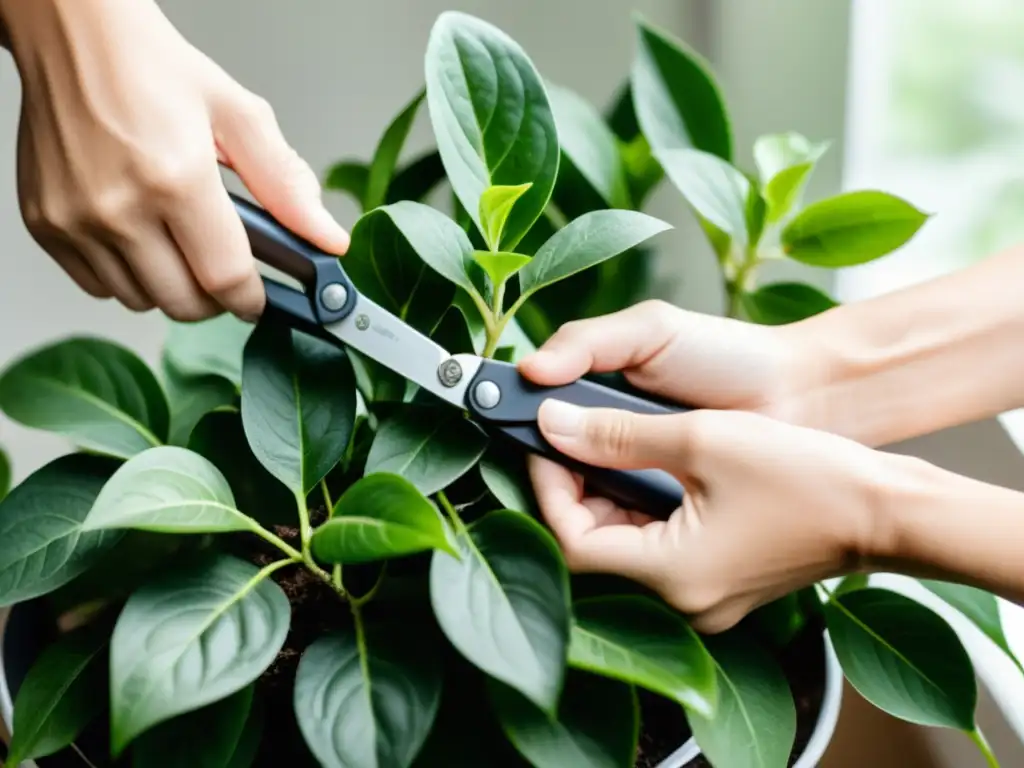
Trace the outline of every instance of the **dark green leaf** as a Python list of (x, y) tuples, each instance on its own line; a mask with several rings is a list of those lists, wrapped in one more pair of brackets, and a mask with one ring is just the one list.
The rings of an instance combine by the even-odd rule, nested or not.
[(233, 753), (230, 759), (224, 768), (252, 768), (256, 763), (266, 724), (266, 708), (263, 698), (257, 695), (253, 697), (249, 713)]
[(540, 75), (522, 48), (505, 33), (486, 22), (461, 12), (447, 11), (439, 16), (430, 34), (426, 55), (426, 77), (428, 106), (436, 140), (452, 188), (482, 233), (484, 229), (479, 212), (480, 197), (489, 186), (533, 183), (530, 189), (517, 203), (508, 220), (499, 248), (511, 252), (546, 207), (558, 176), (559, 143), (555, 124)]
[(699, 638), (682, 617), (649, 598), (631, 594), (578, 600), (573, 605), (574, 618), (568, 662), (574, 667), (591, 671), (637, 685), (678, 702), (692, 712), (713, 716), (718, 693), (713, 661)]
[(795, 260), (813, 266), (832, 268), (847, 267), (872, 261), (900, 248), (913, 237), (929, 217), (906, 201), (887, 193), (875, 191), (856, 191), (842, 194), (813, 203), (805, 208), (791, 220), (781, 233), (781, 241), (784, 252)]
[(809, 285), (798, 283), (774, 283), (762, 287), (751, 293), (742, 294), (741, 299), (743, 308), (750, 320), (756, 323), (767, 325), (781, 325), (796, 322), (815, 315), (837, 306), (836, 302), (823, 292)]
[(191, 323), (170, 322), (163, 352), (164, 361), (178, 373), (187, 377), (211, 375), (223, 377), (239, 388), (241, 384), (242, 357), (245, 343), (253, 330), (253, 326), (240, 320), (230, 313), (225, 313), (207, 320)]
[(486, 448), (487, 438), (480, 428), (465, 418), (456, 409), (418, 406), (406, 406), (381, 425), (371, 448), (365, 468), (365, 474), (381, 472), (401, 475), (426, 496), (445, 488), (474, 466)]
[(440, 626), (453, 646), (480, 670), (517, 690), (548, 714), (554, 712), (562, 686), (569, 630), (569, 582), (567, 569), (553, 537), (532, 518), (510, 511), (499, 511), (483, 517), (457, 536), (460, 559), (439, 551), (434, 553), (430, 573), (431, 602)]
[(421, 202), (445, 177), (444, 167), (439, 154), (436, 150), (422, 155), (399, 170), (395, 176), (389, 188), (386, 202), (389, 204), (405, 200)]
[(132, 595), (119, 616), (111, 642), (112, 752), (115, 757), (141, 734), (162, 722), (228, 697), (256, 680), (274, 660), (284, 644), (290, 621), (290, 605), (282, 589), (267, 577), (270, 566), (262, 571), (250, 563), (225, 555), (215, 555), (150, 582)]
[(957, 635), (941, 617), (916, 601), (891, 591), (869, 587), (833, 598), (824, 609), (830, 637), (847, 679), (864, 698), (888, 714), (919, 725), (947, 727), (968, 731), (974, 729), (977, 687), (972, 664)]
[(17, 766), (26, 760), (49, 756), (69, 746), (102, 711), (97, 705), (96, 694), (105, 688), (107, 670), (103, 653), (109, 638), (109, 627), (103, 624), (92, 624), (70, 632), (45, 649), (30, 669), (19, 689), (14, 704), (13, 738), (6, 761), (6, 765)]
[(6, 496), (10, 489), (12, 476), (11, 465), (8, 457), (4, 450), (0, 448), (0, 502)]
[(708, 64), (681, 41), (637, 18), (637, 50), (631, 73), (632, 100), (642, 132), (658, 155), (663, 151), (690, 147), (710, 153), (728, 161), (732, 155), (732, 134), (724, 100)]
[(345, 353), (331, 343), (264, 321), (255, 330), (245, 348), (241, 413), (245, 433), (254, 454), (270, 473), (296, 494), (308, 493), (335, 465), (345, 452), (354, 427), (356, 403), (354, 373)]
[(86, 337), (75, 337), (39, 348), (15, 361), (0, 377), (0, 407), (9, 418), (26, 426), (65, 435), (85, 449), (124, 458), (161, 443), (168, 438), (169, 412), (166, 398), (158, 380), (144, 362), (128, 349), (112, 342)]
[(502, 286), (512, 276), (530, 262), (531, 257), (514, 253), (482, 251), (474, 251), (474, 259), (487, 274), (495, 288)]
[(505, 508), (524, 513), (532, 513), (536, 508), (531, 484), (524, 463), (520, 460), (507, 459), (500, 454), (488, 453), (480, 460), (479, 467), (483, 481), (496, 498)]
[(398, 159), (421, 104), (425, 96), (425, 92), (421, 90), (403, 109), (387, 128), (377, 147), (369, 170), (363, 202), (365, 210), (371, 210), (385, 203), (387, 191), (395, 171)]
[(479, 219), (481, 223), (484, 241), (491, 250), (498, 251), (508, 219), (517, 201), (531, 188), (532, 184), (528, 182), (520, 185), (493, 185), (484, 190), (480, 197), (479, 206)]
[(683, 195), (696, 212), (743, 247), (750, 242), (747, 219), (748, 199), (751, 193), (751, 186), (748, 180), (742, 173), (727, 162), (711, 154), (691, 149), (661, 151), (658, 156), (671, 182)]
[(306, 650), (299, 663), (294, 690), (294, 708), (304, 738), (319, 762), (326, 768), (353, 768), (365, 766), (380, 768), (406, 768), (411, 765), (430, 732), (440, 704), (442, 684), (437, 651), (431, 637), (420, 631), (410, 632), (407, 627), (359, 622), (356, 628), (319, 639)]
[(515, 362), (516, 352), (515, 347), (511, 346), (506, 346), (504, 347), (498, 347), (494, 353), (494, 359), (503, 362)]
[(0, 607), (26, 601), (49, 593), (68, 583), (102, 560), (123, 536), (123, 531), (83, 532), (82, 525), (103, 485), (118, 467), (118, 462), (108, 458), (77, 453), (56, 458), (33, 473), (0, 502)]
[(188, 444), (192, 431), (205, 415), (216, 409), (235, 408), (238, 394), (235, 385), (225, 378), (213, 375), (191, 376), (183, 376), (164, 361), (164, 381), (171, 411), (171, 426), (168, 444), (183, 446)]
[(345, 192), (349, 194), (360, 207), (360, 210), (367, 210), (365, 202), (370, 170), (369, 166), (361, 161), (340, 161), (329, 168), (325, 178), (324, 185), (327, 190)]
[(786, 648), (807, 624), (807, 615), (802, 604), (800, 592), (791, 592), (762, 606), (752, 613), (751, 620), (761, 634), (767, 638), (775, 648)]

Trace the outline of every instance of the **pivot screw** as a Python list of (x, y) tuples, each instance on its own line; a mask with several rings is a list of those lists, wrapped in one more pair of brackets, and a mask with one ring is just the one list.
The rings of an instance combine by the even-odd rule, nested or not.
[(331, 311), (337, 311), (343, 308), (347, 302), (348, 294), (347, 290), (343, 284), (337, 282), (329, 284), (323, 288), (320, 298), (324, 307)]
[(450, 388), (458, 384), (462, 377), (463, 373), (461, 366), (455, 359), (448, 359), (439, 366), (438, 371), (438, 377), (443, 386)]
[(483, 380), (475, 387), (474, 394), (475, 399), (480, 408), (485, 409), (491, 409), (499, 404), (501, 397), (501, 391), (497, 384), (488, 380)]
[(357, 330), (364, 331), (368, 329), (370, 325), (369, 317), (365, 314), (359, 314), (356, 318), (355, 323)]

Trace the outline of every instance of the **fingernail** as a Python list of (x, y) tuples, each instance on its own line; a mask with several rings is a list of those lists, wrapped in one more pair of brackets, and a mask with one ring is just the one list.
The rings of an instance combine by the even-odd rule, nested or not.
[(547, 432), (556, 435), (567, 437), (574, 437), (580, 432), (584, 414), (582, 408), (562, 401), (554, 400), (547, 400), (542, 405), (539, 414), (542, 428)]

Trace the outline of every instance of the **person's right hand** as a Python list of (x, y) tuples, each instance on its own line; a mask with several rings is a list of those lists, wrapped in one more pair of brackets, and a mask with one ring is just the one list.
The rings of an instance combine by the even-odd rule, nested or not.
[(219, 162), (235, 171), (258, 201), (283, 224), (326, 251), (342, 255), (350, 239), (322, 205), (318, 177), (287, 143), (267, 103), (240, 85), (181, 36), (152, 0), (0, 0), (0, 25), (4, 26), (22, 79), (23, 96), (18, 141), (18, 188), (23, 218), (32, 236), (87, 293), (100, 298), (113, 297), (132, 310), (143, 311), (156, 307), (175, 320), (193, 321), (228, 311), (250, 320), (260, 316), (266, 296), (246, 236), (220, 175)]

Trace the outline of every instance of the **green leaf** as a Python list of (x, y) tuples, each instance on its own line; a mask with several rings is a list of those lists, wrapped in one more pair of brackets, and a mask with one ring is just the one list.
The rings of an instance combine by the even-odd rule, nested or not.
[(163, 352), (164, 362), (184, 377), (211, 375), (219, 376), (230, 381), (238, 388), (241, 384), (241, 375), (243, 348), (253, 330), (253, 326), (240, 320), (229, 312), (207, 320), (189, 323), (170, 322)]
[(202, 418), (211, 411), (221, 408), (235, 408), (237, 393), (236, 386), (226, 379), (215, 375), (183, 376), (164, 361), (164, 381), (171, 411), (171, 425), (168, 443), (180, 446), (187, 445), (193, 430)]
[(509, 216), (517, 201), (532, 187), (532, 183), (528, 182), (520, 185), (494, 185), (488, 188), (481, 194), (479, 204), (479, 219), (482, 224), (482, 232), (486, 245), (493, 251), (498, 251)]
[(406, 406), (383, 423), (379, 429), (370, 450), (365, 469), (367, 475), (380, 472), (401, 475), (424, 495), (430, 495), (445, 488), (464, 474), (477, 463), (487, 446), (487, 438), (484, 432), (455, 409), (424, 406)]
[(227, 555), (215, 555), (150, 582), (131, 595), (119, 617), (111, 640), (111, 698), (112, 754), (116, 757), (139, 735), (166, 720), (228, 697), (256, 680), (274, 660), (284, 644), (290, 621), (290, 605), (282, 589), (267, 577), (269, 568), (262, 571), (252, 564)]
[(483, 482), (499, 502), (507, 509), (530, 514), (536, 509), (531, 487), (524, 463), (520, 461), (510, 465), (506, 457), (487, 452), (478, 464)]
[(501, 286), (511, 277), (531, 261), (531, 257), (514, 253), (482, 251), (475, 251), (473, 255), (474, 260), (484, 269), (496, 289)]
[(1011, 649), (1002, 626), (998, 601), (994, 595), (985, 591), (971, 586), (949, 582), (925, 579), (918, 580), (923, 586), (959, 612), (969, 620), (994, 643), (1020, 668), (1024, 671), (1021, 663)]
[(867, 588), (869, 584), (869, 574), (863, 573), (854, 573), (843, 577), (839, 584), (832, 590), (833, 595), (838, 596), (858, 590)]
[(410, 162), (398, 171), (389, 187), (387, 197), (387, 203), (391, 204), (400, 201), (421, 201), (429, 195), (445, 178), (444, 167), (438, 152), (434, 150), (427, 153)]
[(762, 136), (757, 139), (754, 146), (754, 155), (763, 188), (763, 195), (768, 205), (768, 222), (780, 221), (799, 201), (808, 178), (816, 163), (827, 150), (829, 146), (828, 142), (814, 144), (800, 134), (789, 132)]
[(210, 461), (197, 453), (175, 446), (164, 446), (143, 452), (122, 465), (103, 487), (82, 526), (83, 531), (130, 528), (161, 533), (213, 533), (252, 530), (255, 523), (236, 509), (233, 494), (225, 477)]
[(752, 241), (749, 236), (747, 213), (751, 186), (749, 180), (738, 170), (727, 162), (711, 154), (693, 149), (664, 150), (658, 156), (671, 182), (682, 194), (697, 213), (726, 234), (742, 248)]
[(245, 347), (241, 412), (245, 433), (254, 454), (269, 472), (296, 494), (307, 494), (337, 463), (345, 452), (354, 427), (356, 404), (355, 376), (345, 353), (333, 344), (268, 322), (261, 322)]
[(454, 553), (441, 517), (434, 505), (409, 482), (399, 475), (379, 473), (365, 476), (348, 488), (335, 505), (331, 519), (317, 529), (311, 541), (314, 556), (323, 562), (344, 564), (367, 562), (386, 558), (402, 556), (435, 548)]
[(519, 45), (497, 27), (464, 13), (446, 10), (437, 19), (430, 35), (426, 53), (426, 82), (428, 107), (435, 137), (452, 188), (464, 208), (469, 212), (481, 233), (486, 230), (480, 216), (480, 198), (489, 186), (532, 184), (510, 214), (498, 249), (511, 252), (547, 206), (558, 172), (560, 151), (556, 128), (542, 80), (530, 59)]
[(49, 431), (69, 437), (84, 449), (124, 458), (161, 443), (168, 438), (169, 412), (166, 398), (158, 380), (144, 362), (128, 349), (112, 342), (86, 337), (76, 337), (39, 348), (15, 361), (0, 377), (0, 407), (9, 418), (27, 427)]
[(329, 168), (324, 181), (324, 186), (327, 190), (345, 192), (349, 194), (359, 205), (361, 210), (367, 210), (365, 202), (370, 173), (370, 167), (363, 162), (351, 160), (352, 161), (340, 161)]
[(716, 155), (726, 161), (731, 160), (733, 138), (724, 100), (710, 68), (704, 59), (678, 39), (636, 17), (637, 49), (631, 73), (632, 98), (640, 128), (657, 155), (666, 150), (693, 148)]
[(123, 531), (83, 532), (82, 525), (102, 487), (119, 465), (114, 459), (83, 454), (70, 454), (53, 460), (33, 473), (0, 502), (0, 608), (48, 594), (67, 584), (101, 561), (124, 535)]
[(488, 514), (457, 535), (460, 558), (439, 551), (434, 553), (430, 573), (431, 602), (439, 624), (452, 645), (475, 666), (492, 677), (516, 689), (546, 713), (554, 713), (562, 686), (570, 616), (568, 571), (553, 537), (532, 518), (508, 510)]
[(921, 725), (953, 728), (968, 732), (974, 728), (977, 687), (972, 664), (957, 635), (941, 617), (916, 601), (891, 591), (870, 587), (835, 597), (823, 607), (832, 642), (847, 679), (864, 698), (892, 716)]
[(813, 266), (832, 268), (847, 267), (862, 264), (881, 257), (901, 247), (914, 236), (929, 217), (906, 201), (887, 193), (875, 191), (856, 191), (838, 195), (809, 205), (790, 221), (780, 234), (783, 251), (796, 261)]
[(569, 651), (569, 663), (575, 667), (634, 684), (678, 702), (692, 712), (713, 716), (718, 695), (713, 661), (699, 638), (682, 617), (649, 598), (635, 595), (615, 595), (576, 601), (573, 606), (574, 620)]
[(13, 739), (6, 760), (6, 765), (19, 766), (23, 761), (49, 756), (69, 746), (102, 711), (97, 705), (96, 696), (105, 687), (107, 671), (103, 652), (109, 638), (109, 627), (103, 624), (92, 624), (68, 633), (46, 648), (32, 666), (18, 690), (14, 705)]
[(403, 109), (387, 128), (377, 147), (369, 170), (363, 202), (364, 210), (371, 210), (385, 203), (388, 188), (393, 177), (399, 156), (416, 117), (419, 108), (425, 96), (425, 91), (421, 90)]
[(635, 689), (620, 682), (570, 669), (558, 706), (557, 716), (553, 719), (512, 688), (493, 680), (489, 682), (490, 697), (506, 735), (524, 757), (536, 768), (620, 768), (634, 764), (638, 741), (639, 709)]
[(233, 753), (224, 768), (252, 768), (256, 763), (266, 724), (266, 707), (263, 699), (259, 696), (254, 696), (247, 718)]
[(442, 681), (439, 655), (431, 637), (420, 631), (410, 632), (407, 627), (360, 621), (355, 628), (320, 638), (304, 652), (297, 669), (294, 693), (294, 707), (300, 728), (307, 743), (319, 762), (327, 768), (353, 768), (365, 766), (380, 768), (405, 768), (411, 765), (430, 732), (440, 706)]
[(566, 278), (623, 252), (671, 228), (669, 224), (639, 212), (619, 210), (600, 210), (583, 215), (556, 232), (538, 251), (529, 264), (519, 271), (521, 293), (527, 296), (546, 286)]
[(249, 685), (228, 697), (161, 723), (140, 736), (132, 748), (132, 765), (136, 768), (226, 768), (240, 742), (252, 706), (253, 686)]
[(7, 495), (10, 489), (12, 475), (10, 462), (6, 452), (0, 449), (0, 502)]
[(620, 145), (620, 150), (626, 174), (634, 209), (640, 209), (650, 193), (664, 177), (664, 171), (661, 165), (654, 156), (653, 152), (645, 136), (639, 134), (629, 142)]
[(802, 283), (774, 283), (762, 287), (751, 293), (741, 294), (741, 302), (744, 310), (751, 321), (765, 325), (781, 325), (800, 321), (830, 309), (839, 305), (832, 298), (816, 288)]

